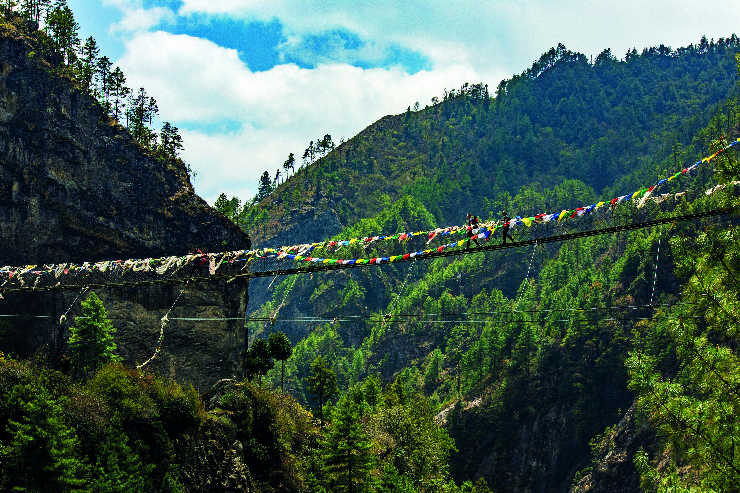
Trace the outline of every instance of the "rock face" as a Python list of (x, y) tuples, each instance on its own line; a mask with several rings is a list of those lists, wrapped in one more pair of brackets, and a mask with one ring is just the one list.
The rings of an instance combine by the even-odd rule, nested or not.
[(575, 482), (570, 489), (570, 493), (636, 493), (640, 491), (640, 476), (634, 465), (634, 458), (637, 451), (641, 448), (652, 451), (656, 443), (655, 431), (647, 424), (641, 421), (636, 415), (636, 406), (634, 403), (606, 437), (608, 442), (595, 459), (590, 471)]
[(255, 241), (256, 246), (277, 248), (284, 245), (290, 245), (302, 243), (310, 243), (319, 239), (329, 238), (341, 232), (343, 228), (336, 213), (333, 209), (322, 210), (318, 207), (307, 207), (306, 210), (292, 210), (288, 216), (281, 218), (281, 223), (272, 236)]
[[(250, 248), (249, 238), (195, 194), (183, 163), (160, 161), (138, 146), (125, 129), (107, 116), (97, 102), (66, 79), (52, 73), (50, 65), (37, 57), (33, 40), (15, 31), (10, 25), (0, 26), (0, 246), (0, 265), (22, 265), (186, 254), (195, 250), (216, 251)], [(198, 383), (207, 383), (232, 372), (238, 337), (228, 321), (202, 323), (170, 321), (166, 326), (164, 352), (156, 363), (166, 373)], [(0, 301), (0, 313), (42, 316), (51, 318), (0, 318), (0, 350), (26, 354), (46, 345), (55, 352), (63, 347), (69, 322), (59, 324), (59, 317), (71, 306), (68, 321), (79, 309), (78, 291), (56, 294), (10, 294)], [(127, 361), (144, 361), (153, 351), (159, 333), (160, 319), (175, 300), (182, 286), (106, 289), (98, 293), (104, 301), (118, 330), (119, 350)], [(244, 283), (188, 285), (169, 318), (235, 317), (243, 307)]]

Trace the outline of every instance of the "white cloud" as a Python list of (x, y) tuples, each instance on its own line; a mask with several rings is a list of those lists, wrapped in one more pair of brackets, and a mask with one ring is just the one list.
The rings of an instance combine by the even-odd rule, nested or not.
[(226, 14), (253, 20), (279, 19), (290, 36), (300, 36), (338, 28), (347, 29), (375, 42), (395, 43), (424, 53), (438, 66), (469, 63), (478, 70), (486, 71), (495, 66), (511, 71), (519, 72), (550, 47), (562, 41), (569, 49), (595, 55), (608, 46), (617, 54), (624, 54), (631, 46), (642, 47), (664, 43), (675, 47), (697, 41), (702, 34), (713, 37), (727, 36), (737, 29), (737, 21), (740, 17), (740, 2), (733, 0), (716, 0), (698, 4), (692, 0), (614, 0), (606, 1), (568, 0), (555, 2), (546, 0), (505, 0), (482, 2), (478, 0), (460, 0), (456, 2), (428, 0), (353, 2), (351, 6), (340, 0), (287, 0), (267, 2), (252, 0), (185, 0), (179, 12), (182, 16), (194, 13)]
[(198, 128), (198, 124), (218, 124), (228, 121), (240, 122), (243, 128), (232, 134), (185, 131), (186, 157), (200, 174), (196, 189), (211, 201), (222, 191), (244, 197), (254, 192), (258, 176), (264, 168), (274, 171), (291, 151), (299, 155), (309, 140), (325, 132), (349, 138), (384, 114), (399, 113), (418, 99), (423, 105), (433, 96), (464, 82), (483, 81), (494, 87), (501, 78), (523, 71), (548, 48), (562, 41), (570, 49), (594, 55), (609, 46), (618, 57), (634, 46), (638, 48), (664, 43), (675, 47), (697, 41), (702, 34), (712, 37), (726, 36), (736, 29), (740, 2), (725, 0), (698, 5), (688, 0), (651, 0), (591, 1), (501, 0), (496, 2), (427, 0), (355, 2), (350, 6), (339, 0), (287, 0), (267, 2), (254, 0), (185, 0), (177, 15), (204, 13), (256, 21), (280, 20), (288, 40), (280, 47), (287, 53), (300, 48), (302, 38), (336, 29), (348, 30), (368, 42), (361, 56), (378, 58), (390, 44), (419, 52), (432, 62), (432, 70), (409, 75), (400, 67), (361, 69), (336, 58), (309, 71), (287, 63), (262, 72), (250, 72), (236, 52), (199, 38), (145, 30), (171, 18), (168, 9), (144, 9), (141, 0), (102, 0), (119, 7), (126, 16), (118, 27), (127, 30), (126, 53), (120, 61), (132, 87), (144, 86), (159, 100), (162, 117), (182, 127)]
[(118, 8), (123, 15), (122, 19), (110, 27), (111, 32), (115, 33), (122, 32), (138, 32), (148, 30), (163, 23), (170, 23), (175, 21), (176, 17), (175, 13), (169, 8), (163, 7), (144, 8), (142, 0), (103, 0), (104, 4), (113, 6)]
[(184, 131), (185, 157), (199, 174), (196, 188), (210, 201), (221, 192), (238, 193), (244, 198), (254, 193), (259, 174), (267, 168), (273, 172), (292, 151), (300, 156), (308, 141), (329, 132), (338, 140), (341, 136), (350, 137), (382, 116), (401, 112), (416, 101), (426, 104), (432, 96), (439, 96), (444, 88), (459, 87), (463, 82), (485, 78), (500, 78), (504, 74), (482, 74), (462, 65), (454, 65), (432, 71), (423, 71), (410, 75), (399, 67), (364, 69), (345, 64), (328, 64), (305, 70), (293, 64), (278, 65), (267, 71), (252, 72), (243, 64), (234, 50), (224, 48), (204, 39), (161, 32), (137, 34), (127, 43), (125, 55), (119, 62), (133, 87), (144, 86), (158, 101), (162, 116), (180, 126), (235, 121), (241, 122), (244, 128), (236, 133), (213, 135), (198, 131)]
[(171, 9), (159, 7), (148, 9), (134, 9), (126, 12), (122, 20), (118, 23), (111, 26), (112, 31), (144, 31), (156, 26), (160, 25), (164, 22), (174, 22), (175, 16)]

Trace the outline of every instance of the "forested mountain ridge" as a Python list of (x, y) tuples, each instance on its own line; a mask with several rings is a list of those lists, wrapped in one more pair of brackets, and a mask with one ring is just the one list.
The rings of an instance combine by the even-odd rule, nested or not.
[[(319, 278), (291, 277), (274, 289), (273, 299), (260, 312), (292, 318), (296, 311), (350, 319), (323, 325), (283, 323), (253, 329), (294, 331), (315, 328), (297, 345), (286, 365), (286, 377), (291, 393), (310, 405), (316, 405), (304, 383), (312, 360), (319, 354), (331, 362), (341, 388), (348, 388), (373, 373), (430, 396), (460, 451), (452, 457), (452, 471), (458, 480), (483, 477), (491, 484), (506, 484), (517, 490), (564, 491), (577, 480), (581, 491), (613, 491), (606, 485), (618, 485), (624, 491), (638, 491), (641, 477), (633, 463), (640, 448), (646, 452), (640, 467), (647, 485), (672, 476), (664, 461), (658, 472), (650, 472), (650, 457), (685, 464), (683, 454), (669, 451), (671, 445), (657, 439), (644, 417), (657, 417), (657, 424), (667, 418), (633, 409), (618, 442), (624, 449), (616, 449), (613, 426), (633, 404), (635, 388), (626, 364), (628, 354), (638, 348), (657, 352), (669, 376), (682, 356), (673, 353), (674, 343), (664, 324), (672, 309), (660, 313), (646, 307), (634, 312), (628, 306), (680, 304), (693, 257), (704, 255), (707, 240), (730, 267), (737, 252), (736, 220), (693, 225), (574, 241), (532, 251), (467, 255), (459, 260), (437, 259), (425, 264), (328, 274)], [(730, 195), (705, 196), (706, 182), (700, 175), (676, 190), (688, 189), (691, 203), (668, 204), (666, 213), (656, 206), (641, 212), (628, 205), (618, 216), (597, 218), (594, 227), (685, 211), (704, 210), (737, 202), (738, 189), (730, 187)], [(691, 140), (696, 147), (714, 141), (716, 128), (727, 125), (726, 106)], [(730, 153), (705, 179), (724, 181), (738, 179), (738, 160)], [(395, 215), (379, 216), (375, 224), (388, 225), (413, 218), (419, 207), (408, 201), (391, 208)], [(545, 197), (526, 189), (513, 203), (531, 200), (541, 204)], [(732, 284), (716, 286), (725, 301), (734, 300)], [(728, 448), (738, 430), (723, 430), (723, 442)], [(698, 229), (708, 231), (703, 243), (693, 244)], [(694, 330), (711, 334), (717, 329), (712, 324)], [(733, 482), (734, 474), (725, 472), (719, 483)], [(740, 376), (730, 371), (722, 377), (735, 383)], [(594, 466), (589, 465), (589, 441), (593, 442)], [(726, 394), (730, 415), (739, 411)], [(740, 134), (739, 127), (729, 128), (733, 139)], [(463, 323), (436, 324), (441, 319)], [(612, 458), (603, 464), (598, 462), (604, 455)], [(722, 368), (733, 368), (732, 357)], [(367, 320), (350, 320), (364, 313)], [(692, 319), (705, 317), (688, 311)], [(613, 307), (604, 312), (594, 307)], [(278, 373), (270, 376), (276, 385)], [(725, 416), (723, 427), (732, 422)]]
[[(484, 478), (491, 484), (505, 484), (522, 491), (564, 491), (578, 481), (577, 491), (608, 491), (607, 483), (635, 492), (642, 485), (681, 482), (667, 469), (652, 470), (651, 459), (671, 457), (678, 465), (687, 459), (656, 438), (640, 407), (633, 405), (637, 385), (625, 366), (630, 352), (646, 333), (653, 345), (669, 336), (652, 334), (654, 324), (618, 314), (589, 316), (589, 307), (635, 305), (680, 301), (687, 274), (676, 258), (700, 248), (665, 242), (670, 236), (694, 237), (691, 226), (676, 229), (581, 240), (531, 251), (468, 255), (458, 260), (437, 259), (426, 263), (289, 278), (271, 288), (255, 283), (255, 298), (265, 302), (255, 313), (278, 318), (274, 325), (256, 323), (252, 332), (284, 330), (298, 343), (285, 368), (289, 388), (302, 402), (317, 405), (305, 385), (313, 358), (322, 354), (336, 371), (340, 388), (349, 388), (373, 373), (430, 395), (458, 448), (450, 463), (456, 480)], [(583, 205), (647, 186), (725, 145), (738, 136), (736, 38), (730, 43), (706, 43), (678, 50), (650, 49), (617, 62), (605, 52), (593, 65), (561, 48), (554, 49), (524, 74), (500, 85), (497, 99), (487, 99), (485, 86), (473, 86), (429, 109), (385, 118), (291, 178), (261, 204), (244, 210), (243, 222), (258, 221), (257, 235), (283, 231), (269, 240), (276, 245), (323, 239), (310, 236), (317, 216), (324, 227), (330, 217), (338, 239), (429, 228), (439, 224), (462, 223), (465, 209), (493, 218), (502, 209), (526, 215)], [(684, 183), (678, 180), (662, 192), (689, 191), (681, 210), (701, 210), (731, 199), (705, 196), (703, 192), (714, 184), (738, 179), (737, 160), (730, 154), (717, 166)], [(667, 213), (678, 205), (672, 202), (639, 210), (631, 205), (583, 224), (563, 225), (566, 230), (634, 221)], [(598, 462), (601, 452), (615, 446), (612, 427), (630, 407), (629, 448), (607, 467)], [(588, 83), (594, 74), (613, 74), (618, 67), (620, 91), (600, 89), (606, 98), (589, 98)], [(317, 256), (345, 257), (399, 254), (411, 246), (385, 244), (369, 250), (345, 249)], [(280, 323), (298, 315), (364, 319), (327, 324)], [(502, 168), (472, 155), (483, 150), (509, 153)], [(509, 137), (487, 142), (491, 128), (475, 133), (488, 119), (497, 122)], [(479, 325), (468, 325), (468, 312), (493, 314)], [(464, 323), (435, 324), (433, 319), (454, 320), (462, 314)], [(730, 232), (727, 255), (738, 246)], [(721, 221), (709, 231), (734, 228)], [(589, 440), (593, 444), (594, 466), (589, 466)], [(602, 104), (610, 95), (624, 104)], [(726, 471), (717, 485), (736, 477)], [(491, 113), (512, 111), (493, 120)], [(661, 239), (662, 256), (654, 258)], [(516, 319), (501, 314), (519, 312)]]
[(566, 179), (579, 179), (599, 193), (608, 187), (637, 185), (633, 172), (643, 173), (639, 178), (659, 174), (654, 164), (670, 153), (678, 154), (715, 111), (715, 105), (727, 98), (735, 83), (734, 54), (740, 44), (736, 36), (714, 42), (703, 39), (698, 44), (673, 50), (662, 47), (629, 52), (619, 61), (606, 49), (591, 64), (584, 55), (571, 52), (561, 45), (544, 54), (529, 70), (499, 84), (493, 98), (487, 86), (478, 83), (447, 92), (441, 101), (420, 111), (384, 117), (315, 163), (301, 169), (261, 203), (244, 210), (239, 220), (259, 244), (276, 246), (314, 240), (307, 225), (319, 225), (318, 233), (335, 233), (363, 218), (372, 216), (405, 194), (418, 199), (434, 216), (437, 224), (456, 224), (462, 221), (460, 211), (470, 210), (483, 216), (499, 212), (493, 203), (505, 193), (514, 194), (524, 185), (538, 184), (545, 189)]

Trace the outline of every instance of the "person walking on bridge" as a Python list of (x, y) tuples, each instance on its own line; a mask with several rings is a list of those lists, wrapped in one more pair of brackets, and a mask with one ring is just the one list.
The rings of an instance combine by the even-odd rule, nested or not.
[(470, 212), (467, 215), (467, 224), (466, 228), (467, 234), (468, 239), (466, 248), (469, 249), (471, 240), (475, 242), (476, 246), (481, 246), (477, 240), (476, 235), (473, 231), (479, 227), (479, 220), (477, 216), (473, 216)]
[(505, 246), (507, 238), (514, 242), (514, 240), (510, 234), (509, 235), (510, 223), (511, 219), (507, 212), (502, 212), (503, 220), (502, 237), (503, 243)]

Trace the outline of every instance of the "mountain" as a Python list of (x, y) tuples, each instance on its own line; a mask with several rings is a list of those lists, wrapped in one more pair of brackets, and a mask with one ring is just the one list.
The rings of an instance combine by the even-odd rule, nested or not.
[(617, 60), (607, 49), (591, 64), (583, 54), (573, 53), (560, 44), (546, 53), (525, 72), (499, 84), (493, 97), (485, 84), (472, 84), (445, 93), (441, 101), (420, 111), (384, 117), (312, 165), (302, 168), (244, 218), (256, 244), (275, 246), (316, 240), (318, 233), (330, 236), (364, 218), (374, 216), (406, 194), (419, 200), (439, 224), (460, 224), (467, 209), (487, 218), (506, 194), (513, 195), (526, 185), (549, 189), (567, 179), (578, 179), (599, 193), (611, 186), (631, 187), (663, 170), (655, 165), (678, 146), (686, 146), (733, 90), (737, 80), (734, 57), (740, 41), (734, 36), (715, 42), (704, 39), (699, 44), (673, 50), (662, 47), (645, 49), (641, 55), (631, 50), (623, 60)]
[[(560, 45), (547, 52), (524, 73), (499, 83), (495, 99), (484, 84), (466, 85), (459, 90), (446, 92), (441, 102), (420, 111), (385, 117), (316, 162), (300, 169), (260, 204), (244, 208), (237, 220), (250, 234), (256, 245), (277, 246), (328, 239), (379, 234), (463, 223), (466, 210), (490, 219), (505, 210), (525, 216), (553, 209), (575, 208), (600, 196), (609, 198), (635, 189), (700, 156), (709, 143), (692, 141), (737, 87), (734, 54), (740, 43), (735, 35), (717, 42), (702, 39), (699, 44), (673, 50), (647, 47), (639, 56), (633, 49), (620, 61), (606, 49), (593, 63)], [(343, 289), (359, 280), (365, 294), (351, 304), (345, 314), (385, 311), (408, 273), (392, 265), (382, 273), (342, 275), (319, 276), (320, 282), (297, 279), (285, 301), (274, 299), (269, 312), (279, 306), (285, 315), (342, 316)], [(491, 273), (492, 286), (511, 296), (526, 273), (527, 261), (515, 255), (504, 257), (501, 270)], [(268, 281), (255, 281), (249, 307), (265, 307), (271, 295)], [(311, 328), (277, 326), (298, 340)], [(726, 134), (733, 123), (729, 121), (712, 134)], [(364, 339), (366, 330), (352, 340)]]
[[(213, 251), (250, 247), (249, 238), (195, 194), (182, 160), (162, 160), (138, 145), (125, 129), (106, 114), (100, 104), (68, 77), (58, 75), (50, 61), (40, 55), (42, 50), (36, 35), (24, 31), (20, 25), (2, 21), (0, 27), (0, 210), (1, 265), (20, 265), (90, 261), (188, 254), (198, 249)], [(238, 338), (233, 329), (221, 321), (207, 326), (169, 322), (165, 352), (155, 364), (160, 371), (196, 382), (212, 382), (237, 369)], [(77, 313), (79, 292), (64, 291), (58, 294), (7, 294), (1, 309), (6, 314), (50, 316), (50, 319), (3, 318), (0, 339), (5, 352), (30, 355), (45, 346), (55, 355), (64, 347), (67, 327), (58, 320), (69, 309), (69, 321)], [(143, 361), (153, 354), (162, 316), (178, 296), (178, 287), (149, 287), (145, 289), (108, 288), (98, 292), (110, 310), (114, 324), (120, 328), (121, 352), (127, 362)], [(243, 299), (243, 287), (202, 285), (197, 289), (188, 288), (175, 312), (187, 317), (196, 312), (215, 317), (233, 317)]]
[[(668, 238), (694, 238), (696, 230), (688, 225), (643, 233), (621, 234), (540, 247), (535, 250), (479, 253), (454, 260), (442, 259), (253, 283), (252, 314), (275, 319), (274, 323), (253, 323), (252, 332), (260, 337), (277, 330), (286, 331), (297, 345), (285, 367), (289, 389), (302, 403), (317, 405), (304, 383), (317, 354), (330, 361), (342, 388), (351, 389), (370, 374), (426, 394), (438, 406), (439, 418), (455, 441), (458, 451), (450, 461), (456, 481), (483, 479), (520, 491), (566, 491), (579, 480), (581, 491), (596, 491), (621, 480), (625, 491), (636, 491), (650, 468), (635, 469), (636, 451), (642, 447), (656, 462), (666, 450), (651, 428), (639, 433), (612, 471), (593, 467), (590, 441), (614, 451), (612, 424), (636, 422), (624, 414), (640, 395), (625, 362), (641, 343), (657, 351), (660, 336), (653, 333), (661, 317), (648, 307), (637, 315), (621, 312), (591, 312), (592, 307), (647, 305), (653, 300), (671, 304), (680, 300), (691, 274), (679, 259), (688, 248)], [(303, 168), (259, 204), (244, 209), (238, 219), (261, 245), (277, 246), (324, 239), (322, 233), (340, 239), (463, 223), (466, 210), (493, 219), (502, 209), (525, 216), (593, 203), (646, 186), (717, 150), (738, 136), (737, 36), (672, 50), (662, 47), (630, 52), (619, 61), (606, 49), (593, 63), (559, 45), (545, 54), (527, 71), (499, 84), (494, 98), (484, 85), (465, 85), (424, 110), (383, 118), (318, 161)], [(736, 158), (731, 153), (691, 180), (671, 182), (661, 193), (689, 192), (680, 210), (708, 210), (724, 200), (702, 193), (713, 184), (738, 178)], [(667, 215), (676, 204), (638, 208), (632, 205), (585, 220), (555, 226), (558, 232), (570, 232)], [(315, 257), (347, 258), (394, 255), (423, 248), (424, 240), (317, 251)], [(708, 231), (733, 230), (735, 222), (711, 221)], [(342, 320), (332, 323), (287, 321), (301, 316)], [(593, 462), (602, 468), (600, 446), (594, 445)], [(726, 330), (711, 326), (698, 329), (711, 334)], [(655, 262), (659, 241), (663, 252)]]
[[(503, 209), (525, 216), (588, 204), (673, 175), (642, 208), (635, 199), (577, 218), (515, 229), (517, 240), (666, 218), (663, 227), (421, 261), (253, 281), (247, 286), (233, 283), (122, 287), (98, 290), (113, 324), (94, 297), (79, 310), (84, 292), (9, 294), (0, 301), (7, 311), (0, 321), (0, 489), (178, 491), (388, 491), (468, 493), (499, 491), (733, 491), (738, 483), (740, 356), (738, 352), (739, 166), (738, 39), (734, 36), (674, 50), (662, 46), (616, 59), (607, 49), (593, 63), (559, 44), (520, 75), (499, 84), (493, 97), (485, 84), (464, 85), (423, 110), (384, 118), (297, 173), (260, 203), (229, 213), (263, 245), (414, 230), (461, 222), (467, 210), (492, 219)], [(84, 83), (85, 63), (58, 28), (75, 24), (64, 1), (52, 6), (53, 27), (42, 30), (23, 19), (36, 4), (25, 2), (18, 17), (11, 2), (1, 10), (14, 23), (0, 23), (0, 187), (7, 192), (0, 204), (7, 258), (17, 263), (157, 255), (248, 247), (250, 239), (193, 194), (185, 164), (145, 126), (143, 90), (136, 124), (124, 130)], [(346, 258), (395, 254), (428, 247), (419, 239), (318, 247), (316, 255)], [(246, 381), (234, 376), (242, 341), (230, 322), (246, 312), (252, 314)], [(79, 342), (91, 343), (62, 314), (105, 335), (104, 350), (85, 361)], [(671, 215), (721, 209), (735, 212), (679, 224)], [(164, 349), (145, 371), (132, 366), (155, 352), (161, 326)], [(697, 169), (684, 167), (707, 155), (717, 156)], [(114, 362), (111, 325), (123, 364)], [(293, 348), (277, 333), (288, 332)]]

